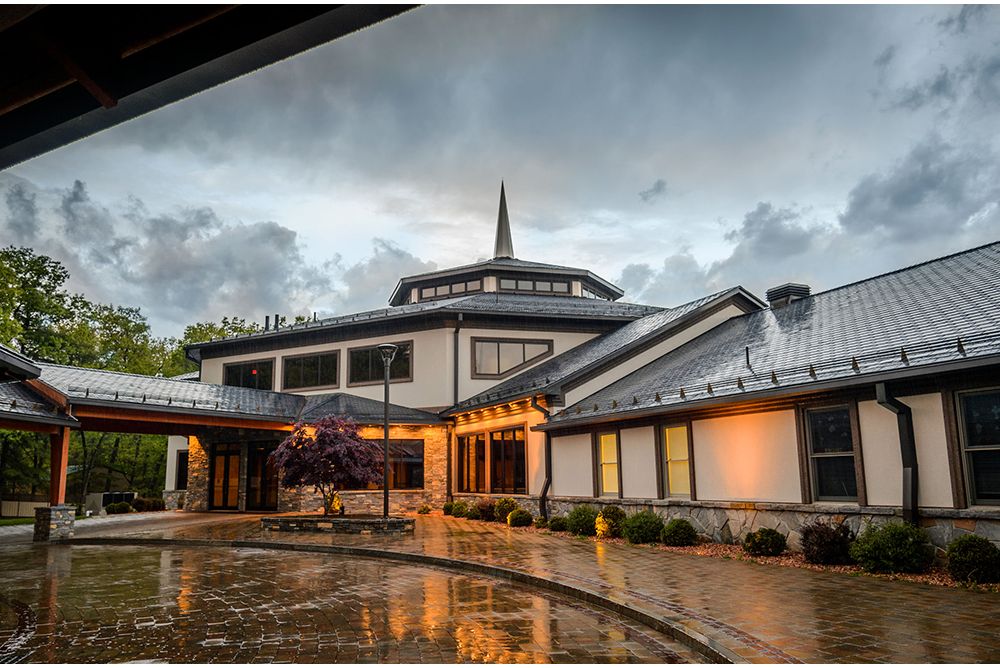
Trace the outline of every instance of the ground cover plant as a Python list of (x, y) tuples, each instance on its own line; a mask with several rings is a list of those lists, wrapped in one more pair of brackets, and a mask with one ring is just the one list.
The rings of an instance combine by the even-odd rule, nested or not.
[(481, 499), (476, 504), (479, 514), (479, 519), (486, 521), (495, 521), (496, 517), (495, 510), (495, 505), (490, 499)]
[(568, 531), (574, 535), (585, 536), (594, 536), (596, 532), (595, 524), (598, 513), (597, 509), (588, 504), (582, 504), (574, 507), (566, 517), (566, 523)]
[(469, 510), (469, 506), (463, 501), (453, 502), (452, 509), (452, 516), (459, 518), (464, 518)]
[(483, 519), (480, 512), (478, 505), (471, 505), (467, 507), (464, 517), (471, 520), (479, 520)]
[(104, 508), (107, 514), (125, 514), (133, 512), (133, 507), (127, 502), (123, 501), (110, 504)]
[(777, 556), (783, 553), (787, 546), (787, 540), (785, 536), (779, 532), (773, 529), (763, 527), (755, 531), (750, 533), (746, 536), (743, 546), (745, 551), (749, 554), (755, 556)]
[(681, 518), (676, 518), (671, 520), (665, 525), (661, 534), (661, 539), (664, 544), (668, 546), (679, 547), (695, 545), (697, 542), (697, 533), (693, 526), (688, 520)]
[(553, 532), (564, 532), (568, 530), (567, 521), (565, 517), (561, 516), (557, 516), (550, 519), (548, 523), (548, 529)]
[(446, 516), (450, 516), (453, 514), (454, 502), (449, 502), (444, 503), (442, 507), (443, 514)]
[(870, 525), (863, 530), (850, 549), (850, 555), (864, 570), (877, 573), (922, 573), (931, 565), (933, 558), (929, 541), (926, 532), (921, 528), (902, 522), (891, 522), (880, 526)]
[(636, 544), (653, 543), (659, 541), (664, 528), (662, 518), (657, 514), (649, 510), (644, 510), (627, 517), (623, 524), (623, 536), (630, 543)]
[(602, 508), (595, 520), (595, 535), (599, 538), (618, 538), (622, 537), (622, 526), (627, 514), (619, 507), (614, 505), (610, 505)]
[(428, 504), (425, 504), (421, 505), (417, 512), (422, 515), (426, 515), (431, 513), (431, 508)]

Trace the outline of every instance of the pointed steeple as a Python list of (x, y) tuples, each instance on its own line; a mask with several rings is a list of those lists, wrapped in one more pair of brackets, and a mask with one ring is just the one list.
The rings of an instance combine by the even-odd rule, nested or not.
[(501, 258), (514, 258), (509, 219), (508, 214), (503, 181), (502, 180), (495, 244), (494, 259)]

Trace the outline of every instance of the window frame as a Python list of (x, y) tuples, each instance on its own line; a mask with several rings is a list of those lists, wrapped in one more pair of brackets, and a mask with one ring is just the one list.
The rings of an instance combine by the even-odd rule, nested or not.
[[(356, 387), (378, 385), (384, 383), (384, 378), (380, 376), (377, 380), (369, 381), (353, 382), (350, 380), (351, 376), (351, 353), (356, 351), (377, 349), (378, 345), (382, 345), (382, 342), (377, 344), (352, 347), (347, 349), (346, 387)], [(412, 382), (414, 377), (414, 339), (408, 340), (387, 342), (397, 346), (409, 345), (410, 356), (409, 373), (408, 377), (394, 379), (390, 377), (390, 384)]]
[[(816, 402), (797, 405), (796, 417), (799, 445), (801, 484), (804, 503), (829, 503), (852, 504), (866, 506), (867, 502), (859, 419), (856, 399), (848, 400)], [(818, 482), (815, 464), (815, 458), (843, 457), (848, 455), (846, 451), (838, 453), (813, 455), (812, 448), (811, 426), (809, 422), (809, 413), (827, 411), (835, 409), (847, 409), (850, 427), (852, 446), (850, 454), (853, 458), (853, 465), (856, 487), (856, 497), (820, 497), (818, 493)]]
[[(309, 390), (336, 389), (340, 387), (340, 379), (342, 371), (340, 349), (326, 351), (282, 356), (281, 373), (281, 385), (283, 391)], [(336, 382), (333, 384), (309, 386), (303, 386), (290, 388), (286, 385), (285, 372), (286, 361), (314, 357), (329, 356), (327, 355), (334, 355), (337, 359)]]
[(1000, 500), (981, 500), (976, 496), (970, 452), (1000, 451), (1000, 443), (994, 445), (969, 447), (968, 426), (965, 417), (964, 398), (971, 395), (992, 394), (1000, 394), (1000, 386), (955, 391), (956, 409), (956, 416), (958, 424), (959, 450), (964, 478), (964, 488), (968, 506), (982, 506), (992, 508), (1000, 507)]
[(236, 361), (223, 364), (222, 381), (222, 386), (233, 387), (246, 387), (238, 385), (228, 385), (225, 383), (227, 371), (230, 367), (265, 363), (270, 362), (272, 366), (271, 375), (272, 375), (270, 387), (245, 388), (248, 389), (254, 389), (270, 391), (274, 391), (276, 380), (276, 376), (275, 371), (277, 367), (277, 357), (271, 357), (269, 358), (262, 358), (240, 361)]
[[(465, 492), (458, 489), (457, 493), (466, 494), (502, 495), (519, 497), (530, 496), (529, 442), (530, 431), (527, 422), (520, 422), (489, 429), (485, 429), (455, 434), (455, 455), (454, 470), (457, 480), (456, 488), (462, 484), (461, 478), (460, 459), (460, 439), (467, 438), (483, 437), (485, 459), (484, 463), (485, 491), (479, 492)], [(519, 429), (523, 432), (525, 481), (524, 492), (506, 492), (494, 490), (492, 434), (507, 431), (514, 431)]]
[[(456, 473), (458, 492), (473, 494), (490, 494), (490, 463), (489, 440), (485, 431), (456, 435)], [(479, 485), (482, 489), (466, 489), (467, 467), (468, 459), (462, 456), (462, 443), (463, 439), (475, 449), (478, 444), (477, 440), (482, 437), (483, 453), (483, 464), (482, 479)], [(473, 457), (475, 458), (475, 451)]]
[[(594, 498), (623, 498), (623, 485), (621, 459), (621, 435), (618, 429), (596, 431), (592, 433), (594, 486)], [(604, 463), (601, 456), (601, 436), (614, 436), (615, 440), (617, 491), (605, 493), (603, 482), (603, 469)]]
[[(472, 336), (470, 340), (470, 375), (472, 379), (487, 379), (491, 380), (504, 379), (513, 375), (550, 357), (554, 354), (554, 339), (526, 339), (503, 337), (490, 337)], [(476, 351), (477, 343), (515, 343), (545, 345), (549, 348), (546, 353), (516, 366), (505, 372), (495, 374), (479, 373), (476, 368)]]
[[(657, 477), (657, 486), (660, 499), (676, 498), (681, 499), (697, 500), (695, 481), (695, 472), (693, 438), (693, 431), (691, 421), (686, 421), (661, 423), (655, 426), (656, 434), (657, 465), (656, 469)], [(685, 428), (686, 432), (688, 473), (690, 490), (689, 494), (671, 493), (669, 483), (669, 468), (668, 449), (665, 434), (667, 429)]]
[[(174, 491), (186, 491), (189, 480), (188, 470), (189, 466), (189, 448), (185, 448), (176, 450), (174, 478)], [(184, 487), (180, 486), (183, 470), (183, 475)], [(183, 454), (184, 466), (180, 465)]]

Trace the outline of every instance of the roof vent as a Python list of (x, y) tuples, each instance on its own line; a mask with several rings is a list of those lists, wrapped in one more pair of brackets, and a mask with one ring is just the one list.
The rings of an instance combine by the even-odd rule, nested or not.
[(808, 285), (793, 283), (788, 283), (768, 289), (766, 295), (769, 304), (772, 309), (778, 308), (800, 299), (806, 298), (810, 296), (810, 288)]

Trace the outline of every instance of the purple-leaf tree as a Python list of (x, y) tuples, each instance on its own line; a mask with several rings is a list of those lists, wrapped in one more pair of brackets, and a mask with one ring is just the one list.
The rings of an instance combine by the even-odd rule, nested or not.
[(332, 512), (340, 490), (364, 488), (368, 485), (382, 480), (383, 464), (383, 448), (360, 436), (358, 426), (351, 420), (328, 415), (312, 424), (297, 424), (291, 434), (281, 443), (271, 455), (271, 462), (281, 473), (282, 485), (291, 488), (312, 487), (323, 496), (325, 516)]

